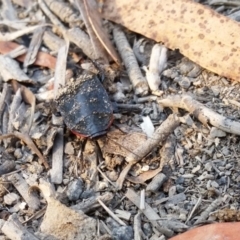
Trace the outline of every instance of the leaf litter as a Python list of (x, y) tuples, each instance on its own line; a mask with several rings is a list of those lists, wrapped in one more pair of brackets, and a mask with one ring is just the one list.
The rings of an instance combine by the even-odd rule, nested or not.
[[(40, 0), (28, 7), (27, 1), (5, 1), (3, 6), (5, 10), (1, 17), (1, 82), (0, 114), (1, 118), (1, 139), (0, 191), (2, 208), (1, 217), (1, 234), (11, 239), (21, 238), (28, 239), (133, 239), (194, 239), (208, 239), (199, 233), (206, 232), (234, 239), (224, 223), (219, 225), (209, 224), (214, 222), (233, 222), (239, 220), (239, 118), (239, 87), (238, 78), (238, 23), (228, 18), (239, 19), (238, 5), (224, 1), (195, 1), (180, 0), (164, 4), (159, 0), (152, 4), (143, 2), (127, 5), (132, 9), (130, 15), (124, 1), (103, 1), (98, 3), (82, 1), (81, 15), (75, 2), (46, 1)], [(77, 137), (66, 127), (57, 110), (55, 98), (61, 88), (66, 89), (69, 81), (75, 82), (86, 70), (98, 75), (113, 104), (113, 123), (105, 135), (92, 140)], [(206, 224), (206, 231), (188, 230), (200, 224)], [(162, 4), (161, 16), (154, 11), (157, 4)], [(231, 224), (232, 234), (238, 227), (237, 223)], [(107, 19), (112, 20), (120, 25), (101, 19), (101, 14)], [(160, 36), (154, 29), (160, 26)], [(51, 20), (43, 24), (43, 18)]]

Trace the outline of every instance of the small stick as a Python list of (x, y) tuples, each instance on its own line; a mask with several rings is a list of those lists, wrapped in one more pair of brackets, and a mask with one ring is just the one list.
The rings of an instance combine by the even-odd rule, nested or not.
[(202, 197), (200, 196), (197, 201), (195, 205), (191, 211), (188, 217), (187, 218), (186, 222), (184, 223), (187, 224), (188, 222), (191, 218), (194, 213), (200, 205), (202, 201)]
[[(166, 227), (160, 225), (157, 221), (160, 220), (160, 216), (151, 208), (149, 204), (145, 203), (145, 209), (142, 210), (142, 212), (154, 226), (155, 227), (163, 234), (167, 236), (167, 237), (171, 237), (173, 235), (173, 231), (172, 231)], [(125, 196), (139, 208), (140, 208), (140, 198), (137, 193), (132, 190), (133, 189), (128, 188), (126, 193)]]
[(180, 121), (176, 114), (171, 114), (156, 130), (153, 134), (151, 138), (147, 139), (147, 141), (142, 145), (138, 147), (135, 151), (131, 153), (126, 157), (126, 161), (129, 162), (133, 162), (135, 163), (139, 161), (149, 153), (152, 149), (160, 144), (164, 144), (163, 143), (167, 138), (175, 129), (180, 123)]
[(51, 182), (56, 184), (60, 184), (62, 183), (63, 175), (63, 147), (64, 143), (63, 134), (63, 128), (61, 127), (60, 126), (55, 137), (54, 144), (52, 150), (52, 167), (50, 171), (51, 177)]
[(9, 138), (14, 137), (16, 137), (20, 139), (24, 142), (25, 142), (28, 147), (39, 157), (40, 161), (45, 167), (47, 169), (49, 169), (49, 165), (48, 163), (36, 146), (34, 142), (32, 140), (28, 134), (24, 134), (17, 131), (13, 132), (15, 133), (0, 135), (0, 140)]
[(45, 13), (54, 25), (56, 25), (63, 34), (65, 36), (72, 42), (82, 49), (83, 53), (91, 59), (95, 59), (95, 54), (89, 38), (88, 35), (79, 28), (76, 27), (68, 29), (64, 27), (64, 25), (60, 22), (56, 16), (52, 14), (52, 13), (48, 8), (44, 1), (42, 0), (38, 0), (38, 3), (43, 12)]
[(149, 65), (149, 69), (145, 68), (147, 67), (142, 68), (146, 71), (146, 76), (148, 83), (149, 87), (153, 94), (158, 95), (162, 95), (161, 92), (160, 90), (159, 92), (159, 86), (161, 82), (160, 75), (164, 69), (166, 65), (167, 59), (167, 49), (166, 47), (159, 44), (155, 44), (152, 49)]
[(36, 29), (33, 33), (33, 35), (29, 46), (27, 50), (27, 54), (26, 55), (23, 63), (24, 71), (27, 72), (27, 67), (35, 62), (37, 57), (38, 52), (42, 42), (42, 37), (45, 30), (45, 27), (43, 27)]
[(40, 204), (40, 202), (38, 198), (32, 194), (30, 195), (28, 191), (29, 189), (29, 187), (27, 183), (19, 174), (16, 173), (11, 175), (7, 178), (10, 181), (21, 195), (28, 205), (31, 208), (35, 210), (39, 208)]
[(142, 240), (142, 236), (141, 223), (141, 212), (139, 211), (134, 217), (134, 240)]
[(145, 208), (145, 190), (143, 190), (145, 189), (141, 190), (140, 195), (140, 210), (144, 210)]
[[(115, 186), (115, 184), (102, 172), (99, 166), (97, 166), (97, 169), (98, 171), (106, 181), (108, 181), (114, 188)], [(100, 163), (99, 165), (101, 165)]]
[(123, 61), (127, 71), (130, 79), (133, 85), (135, 92), (136, 95), (146, 95), (148, 92), (148, 85), (146, 80), (143, 76), (140, 69), (139, 68), (136, 58), (134, 55), (133, 51), (129, 44), (127, 39), (123, 31), (122, 31), (117, 27), (116, 26), (113, 30), (113, 34), (115, 43)]
[(206, 220), (212, 211), (214, 211), (217, 207), (221, 206), (220, 205), (223, 201), (224, 200), (220, 197), (218, 198), (211, 203), (201, 214), (199, 218), (195, 221), (194, 225), (196, 225)]
[(6, 104), (5, 102), (7, 98), (8, 100), (10, 96), (10, 90), (7, 83), (4, 83), (3, 86), (3, 88), (0, 99), (0, 116), (2, 119), (2, 115)]
[(8, 133), (12, 133), (13, 131), (13, 125), (12, 123), (14, 119), (17, 109), (19, 108), (22, 101), (22, 96), (21, 91), (19, 88), (13, 98), (13, 100), (10, 107), (9, 115), (8, 132)]
[(8, 221), (6, 221), (1, 229), (2, 232), (10, 239), (25, 239), (38, 240), (38, 238), (27, 230), (27, 228), (23, 226), (19, 220), (18, 220), (16, 212), (9, 217)]
[(87, 213), (95, 210), (95, 209), (100, 207), (98, 200), (99, 199), (106, 204), (110, 203), (110, 202), (113, 198), (113, 194), (109, 192), (107, 192), (103, 195), (95, 197), (97, 196), (95, 196), (88, 198), (87, 201), (83, 201), (75, 205), (71, 206), (71, 209), (78, 210), (80, 210), (84, 212), (85, 213)]
[(238, 135), (240, 135), (240, 123), (232, 120), (219, 114), (208, 108), (199, 102), (197, 101), (192, 97), (188, 95), (175, 95), (162, 100), (159, 100), (158, 103), (164, 107), (180, 108), (184, 109), (192, 114), (201, 122), (206, 126), (210, 123), (211, 125), (216, 127), (226, 132)]
[(121, 189), (127, 174), (133, 165), (137, 162), (144, 158), (152, 149), (160, 144), (163, 144), (164, 142), (180, 123), (180, 121), (178, 117), (174, 114), (172, 114), (159, 126), (153, 134), (153, 136), (146, 141), (133, 152), (132, 152), (126, 157), (126, 161), (130, 163), (124, 168), (124, 169), (121, 173), (116, 183), (116, 185), (117, 189)]
[(126, 226), (126, 224), (112, 212), (99, 198), (98, 201), (100, 204), (111, 217), (121, 225), (124, 226)]

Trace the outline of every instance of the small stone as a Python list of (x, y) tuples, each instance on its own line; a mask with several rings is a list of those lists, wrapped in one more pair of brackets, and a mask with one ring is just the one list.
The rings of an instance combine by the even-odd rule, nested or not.
[(109, 229), (119, 228), (120, 226), (120, 224), (113, 219), (114, 218), (108, 217), (105, 222), (106, 222), (107, 225)]
[(65, 146), (64, 153), (65, 151), (65, 154), (73, 155), (75, 153), (74, 148), (72, 144), (72, 142), (67, 142)]
[(200, 164), (199, 166), (198, 164), (196, 167), (192, 169), (192, 173), (194, 173), (198, 172), (201, 168)]
[(217, 180), (218, 184), (221, 186), (222, 185), (226, 185), (227, 183), (227, 177), (226, 176), (222, 176), (221, 178)]
[(14, 156), (18, 159), (22, 158), (23, 155), (22, 152), (20, 148), (17, 148), (14, 152)]
[(185, 191), (185, 187), (184, 187), (181, 185), (176, 185), (176, 189), (178, 193), (183, 193)]
[(212, 169), (212, 164), (213, 163), (209, 162), (207, 163), (206, 163), (204, 167), (205, 167), (205, 168), (209, 173)]
[(162, 173), (160, 173), (156, 175), (148, 185), (146, 189), (146, 191), (157, 192), (160, 188), (162, 185), (167, 179), (166, 175)]
[(63, 184), (66, 185), (69, 183), (70, 179), (68, 178), (64, 179), (63, 180)]
[(10, 194), (6, 194), (4, 197), (4, 203), (7, 205), (11, 205), (17, 203), (17, 202), (19, 199), (20, 198), (19, 195), (18, 195), (15, 193), (8, 193)]
[(180, 213), (179, 218), (179, 220), (184, 221), (186, 221), (187, 217), (185, 213)]
[(185, 180), (186, 179), (181, 176), (179, 176), (176, 181), (176, 184), (183, 184)]
[(229, 176), (233, 173), (230, 171), (226, 171), (225, 174), (227, 176)]
[(215, 128), (217, 127), (212, 127), (210, 131), (210, 138), (215, 139), (213, 138), (224, 137), (226, 136), (226, 132), (221, 130), (222, 129)]
[(182, 174), (186, 171), (185, 170), (184, 168), (180, 168), (179, 171), (180, 174)]
[(115, 228), (112, 230), (112, 234), (113, 240), (129, 240), (134, 238), (134, 235), (132, 227), (128, 226), (120, 226), (122, 227)]
[(118, 173), (114, 170), (110, 171), (108, 171), (107, 170), (106, 175), (111, 181), (116, 182), (119, 176), (119, 173)]
[(173, 204), (177, 204), (186, 200), (186, 195), (184, 193), (180, 193), (178, 194), (177, 194), (173, 196), (169, 197), (168, 201), (166, 202)]
[(27, 203), (26, 202), (22, 202), (19, 204), (19, 208), (22, 210), (25, 210), (27, 206)]
[(188, 77), (182, 77), (182, 78), (178, 83), (183, 89), (187, 89), (191, 86), (191, 82)]
[(81, 194), (83, 191), (83, 186), (84, 188), (83, 184), (84, 185), (82, 180), (80, 179), (75, 179), (75, 180), (69, 183), (68, 188), (66, 193), (69, 199), (69, 200), (74, 201), (78, 200), (79, 199)]
[(219, 186), (219, 184), (215, 181), (211, 181), (211, 186), (215, 188), (218, 188)]
[(24, 151), (23, 158), (22, 156), (21, 161), (25, 163), (25, 162), (32, 163), (32, 162), (34, 158), (33, 154), (27, 153), (29, 152)]
[(168, 192), (168, 196), (171, 197), (175, 195), (176, 193), (176, 186), (171, 186)]
[(148, 238), (152, 235), (153, 231), (150, 223), (144, 223), (143, 225), (143, 229), (142, 229), (144, 233)]
[(217, 97), (220, 93), (220, 87), (218, 86), (211, 86), (211, 89), (215, 97), (216, 96)]
[(232, 168), (232, 164), (228, 163), (228, 165), (227, 163), (225, 167), (228, 171), (228, 169)]
[(144, 165), (141, 170), (144, 172), (147, 171), (149, 171), (149, 165)]
[(96, 192), (92, 189), (87, 189), (89, 190), (85, 190), (81, 195), (81, 199), (85, 199), (95, 196)]
[(96, 192), (101, 191), (105, 189), (109, 186), (109, 183), (104, 181), (98, 181), (95, 186), (95, 191), (98, 191)]

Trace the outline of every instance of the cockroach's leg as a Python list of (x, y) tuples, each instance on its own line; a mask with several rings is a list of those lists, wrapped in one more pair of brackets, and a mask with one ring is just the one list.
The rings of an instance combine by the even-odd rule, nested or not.
[(96, 155), (97, 157), (97, 159), (100, 163), (104, 161), (104, 160), (101, 149), (99, 145), (98, 140), (94, 139), (93, 141)]

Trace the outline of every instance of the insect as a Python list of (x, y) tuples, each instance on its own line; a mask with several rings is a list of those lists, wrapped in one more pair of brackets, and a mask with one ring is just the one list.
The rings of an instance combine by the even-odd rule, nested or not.
[(101, 83), (97, 75), (92, 73), (85, 73), (75, 80), (70, 82), (63, 87), (60, 91), (56, 99), (57, 107), (58, 110), (61, 114), (67, 127), (74, 133), (79, 136), (91, 138), (94, 138), (105, 134), (113, 121), (113, 108), (107, 93), (105, 89)]

